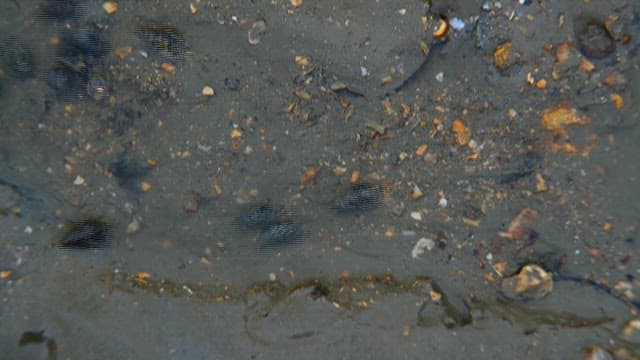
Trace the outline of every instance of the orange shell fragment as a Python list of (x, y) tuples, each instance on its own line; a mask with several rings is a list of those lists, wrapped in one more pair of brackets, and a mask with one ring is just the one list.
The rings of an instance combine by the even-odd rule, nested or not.
[(554, 136), (558, 136), (566, 134), (568, 126), (576, 124), (579, 125), (585, 125), (589, 123), (589, 120), (585, 117), (580, 115), (575, 108), (570, 108), (566, 105), (562, 105), (544, 110), (542, 115), (541, 122), (542, 126), (551, 131)]
[(510, 51), (512, 44), (510, 41), (507, 41), (498, 46), (495, 50), (493, 55), (495, 67), (501, 70), (507, 67), (508, 59), (509, 61)]
[(468, 144), (471, 138), (470, 132), (469, 130), (464, 124), (461, 120), (457, 119), (453, 121), (452, 131), (457, 134), (456, 135), (457, 137), (457, 141), (460, 146), (464, 146)]

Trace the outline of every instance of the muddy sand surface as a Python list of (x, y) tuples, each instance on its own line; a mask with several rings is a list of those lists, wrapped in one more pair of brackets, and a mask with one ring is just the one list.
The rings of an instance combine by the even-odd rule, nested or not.
[(639, 151), (640, 43), (640, 3), (632, 1), (309, 1), (30, 0), (0, 2), (0, 349), (3, 359), (419, 359), (427, 358), (473, 359), (636, 359), (640, 357)]

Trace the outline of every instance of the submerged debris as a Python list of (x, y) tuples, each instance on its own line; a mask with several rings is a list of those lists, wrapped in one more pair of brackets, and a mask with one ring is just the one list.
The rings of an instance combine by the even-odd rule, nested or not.
[(110, 244), (113, 236), (112, 229), (112, 225), (99, 219), (88, 218), (80, 221), (70, 223), (67, 228), (63, 237), (57, 244), (57, 247), (69, 249), (99, 249), (108, 247)]

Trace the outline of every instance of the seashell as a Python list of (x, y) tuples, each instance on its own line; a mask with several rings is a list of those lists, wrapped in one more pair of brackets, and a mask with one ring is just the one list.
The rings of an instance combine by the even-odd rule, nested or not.
[(536, 300), (541, 299), (550, 293), (553, 288), (553, 282), (552, 275), (537, 265), (533, 264), (529, 264), (524, 266), (513, 276), (503, 279), (501, 286), (501, 291), (503, 295), (512, 300)]

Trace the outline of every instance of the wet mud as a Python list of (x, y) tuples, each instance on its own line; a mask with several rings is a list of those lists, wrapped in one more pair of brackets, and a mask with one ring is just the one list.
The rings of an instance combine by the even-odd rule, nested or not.
[(9, 359), (41, 359), (406, 358), (541, 358), (632, 359), (640, 357), (638, 225), (640, 210), (638, 151), (640, 7), (635, 1), (360, 1), (109, 1), (31, 0), (0, 3), (0, 298), (0, 348)]

